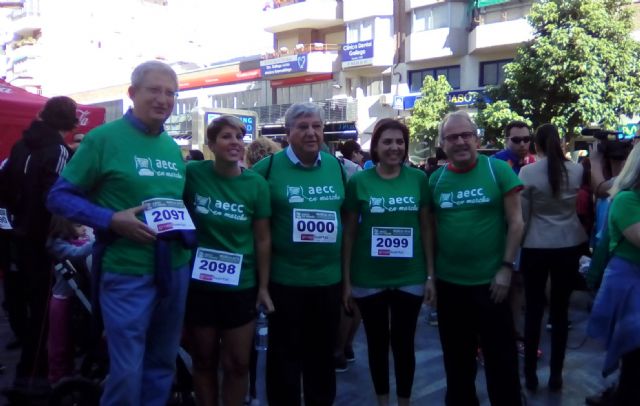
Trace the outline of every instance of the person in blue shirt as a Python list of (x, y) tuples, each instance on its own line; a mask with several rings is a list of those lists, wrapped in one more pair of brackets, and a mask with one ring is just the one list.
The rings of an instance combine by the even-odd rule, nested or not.
[(505, 149), (496, 153), (493, 157), (507, 162), (512, 168), (516, 174), (519, 174), (520, 169), (527, 164), (535, 162), (534, 156), (530, 154), (531, 133), (531, 129), (529, 125), (522, 121), (510, 121), (505, 128)]

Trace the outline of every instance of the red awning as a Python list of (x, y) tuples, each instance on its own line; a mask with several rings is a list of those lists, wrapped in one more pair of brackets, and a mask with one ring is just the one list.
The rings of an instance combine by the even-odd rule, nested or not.
[[(13, 86), (0, 79), (0, 160), (7, 157), (13, 144), (20, 138), (22, 133), (37, 116), (48, 99), (42, 96), (31, 93), (21, 88)], [(86, 133), (91, 129), (103, 123), (105, 119), (105, 109), (101, 107), (97, 107), (78, 105), (77, 112), (77, 116), (79, 120), (79, 125), (74, 132), (79, 133)]]

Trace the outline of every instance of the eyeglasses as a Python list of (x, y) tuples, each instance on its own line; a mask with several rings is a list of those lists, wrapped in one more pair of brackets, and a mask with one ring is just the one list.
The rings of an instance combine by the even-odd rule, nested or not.
[(461, 138), (465, 141), (467, 141), (472, 138), (476, 134), (473, 132), (462, 132), (464, 133), (450, 134), (443, 136), (444, 140), (448, 142), (455, 142), (460, 138)]
[(523, 142), (525, 143), (529, 143), (531, 141), (531, 137), (530, 136), (526, 136), (522, 137), (515, 136), (508, 139), (514, 143), (519, 144)]
[(142, 87), (144, 90), (148, 92), (155, 97), (159, 96), (163, 93), (167, 98), (171, 98), (175, 99), (178, 97), (178, 93), (174, 91), (170, 90), (163, 90), (162, 88), (158, 87)]

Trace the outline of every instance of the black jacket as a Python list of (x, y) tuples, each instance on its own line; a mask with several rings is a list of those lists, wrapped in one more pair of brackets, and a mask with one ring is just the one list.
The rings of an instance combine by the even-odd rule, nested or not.
[(45, 206), (46, 199), (50, 188), (54, 184), (69, 158), (71, 150), (66, 146), (61, 134), (41, 121), (35, 120), (23, 134), (22, 138), (13, 146), (7, 163), (3, 169), (0, 181), (3, 185), (0, 199), (6, 206), (12, 218), (12, 224), (15, 236), (29, 238), (35, 244), (45, 244), (51, 216)]

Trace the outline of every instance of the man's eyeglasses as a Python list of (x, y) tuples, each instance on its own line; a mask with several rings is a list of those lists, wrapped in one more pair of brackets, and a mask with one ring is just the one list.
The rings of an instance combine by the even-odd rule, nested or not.
[(159, 87), (143, 87), (144, 90), (148, 92), (155, 97), (159, 96), (163, 94), (168, 98), (172, 98), (176, 99), (178, 97), (178, 93), (174, 91), (168, 90), (164, 90), (163, 92), (163, 89)]
[(450, 134), (443, 136), (444, 140), (448, 141), (449, 142), (455, 142), (459, 139), (457, 138), (461, 138), (465, 141), (467, 141), (477, 134), (473, 133), (475, 132), (462, 132), (464, 133)]
[(531, 137), (529, 136), (521, 137), (516, 136), (509, 138), (511, 142), (518, 144), (523, 143), (521, 142), (528, 143), (531, 141)]

